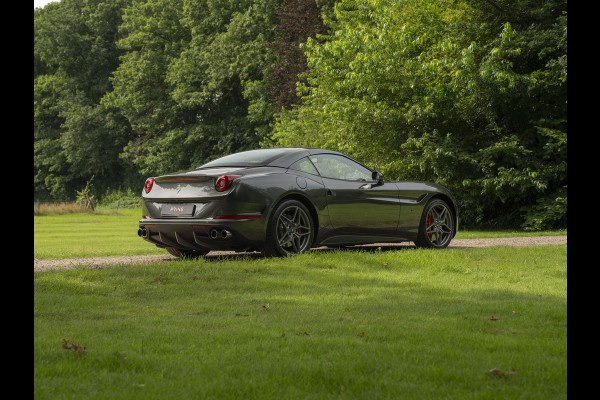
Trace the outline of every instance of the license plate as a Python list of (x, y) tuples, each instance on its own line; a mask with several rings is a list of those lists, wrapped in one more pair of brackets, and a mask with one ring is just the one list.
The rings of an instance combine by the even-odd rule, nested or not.
[(163, 204), (161, 208), (161, 216), (193, 216), (195, 209), (195, 204)]

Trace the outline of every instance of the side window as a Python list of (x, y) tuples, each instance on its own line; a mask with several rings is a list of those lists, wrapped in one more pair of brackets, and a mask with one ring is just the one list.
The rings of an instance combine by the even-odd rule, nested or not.
[(345, 157), (332, 154), (319, 154), (309, 157), (322, 177), (355, 181), (372, 181), (372, 172), (368, 169), (357, 163)]
[(315, 175), (319, 175), (317, 171), (311, 162), (307, 157), (305, 157), (297, 161), (289, 167), (291, 169), (304, 172)]

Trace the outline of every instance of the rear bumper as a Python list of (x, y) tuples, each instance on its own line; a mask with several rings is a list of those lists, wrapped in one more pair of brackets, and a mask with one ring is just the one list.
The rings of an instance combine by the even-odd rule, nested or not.
[(265, 218), (261, 216), (260, 218), (249, 220), (226, 220), (204, 219), (143, 219), (139, 221), (138, 235), (147, 241), (161, 248), (170, 247), (187, 250), (236, 250), (241, 251), (252, 248), (261, 248), (265, 242), (266, 231)]

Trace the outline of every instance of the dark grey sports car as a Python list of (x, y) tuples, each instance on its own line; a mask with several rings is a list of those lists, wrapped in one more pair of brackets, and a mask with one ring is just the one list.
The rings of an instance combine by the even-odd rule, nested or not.
[(456, 201), (450, 192), (440, 185), (424, 182), (385, 180), (381, 173), (372, 170), (342, 153), (327, 150), (307, 148), (272, 148), (240, 152), (211, 161), (194, 170), (164, 175), (147, 179), (143, 192), (143, 216), (139, 223), (138, 235), (176, 256), (198, 256), (207, 254), (211, 250), (259, 250), (268, 256), (282, 256), (302, 253), (313, 247), (325, 245), (332, 247), (372, 243), (413, 241), (417, 247), (445, 248), (457, 232), (458, 218)]

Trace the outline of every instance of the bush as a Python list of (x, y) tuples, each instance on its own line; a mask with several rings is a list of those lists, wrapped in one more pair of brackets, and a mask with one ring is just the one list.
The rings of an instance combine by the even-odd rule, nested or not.
[(101, 199), (98, 203), (99, 206), (105, 207), (116, 208), (118, 202), (120, 208), (137, 208), (141, 207), (142, 202), (140, 193), (135, 193), (129, 188), (125, 191), (120, 188), (118, 189), (109, 189)]

